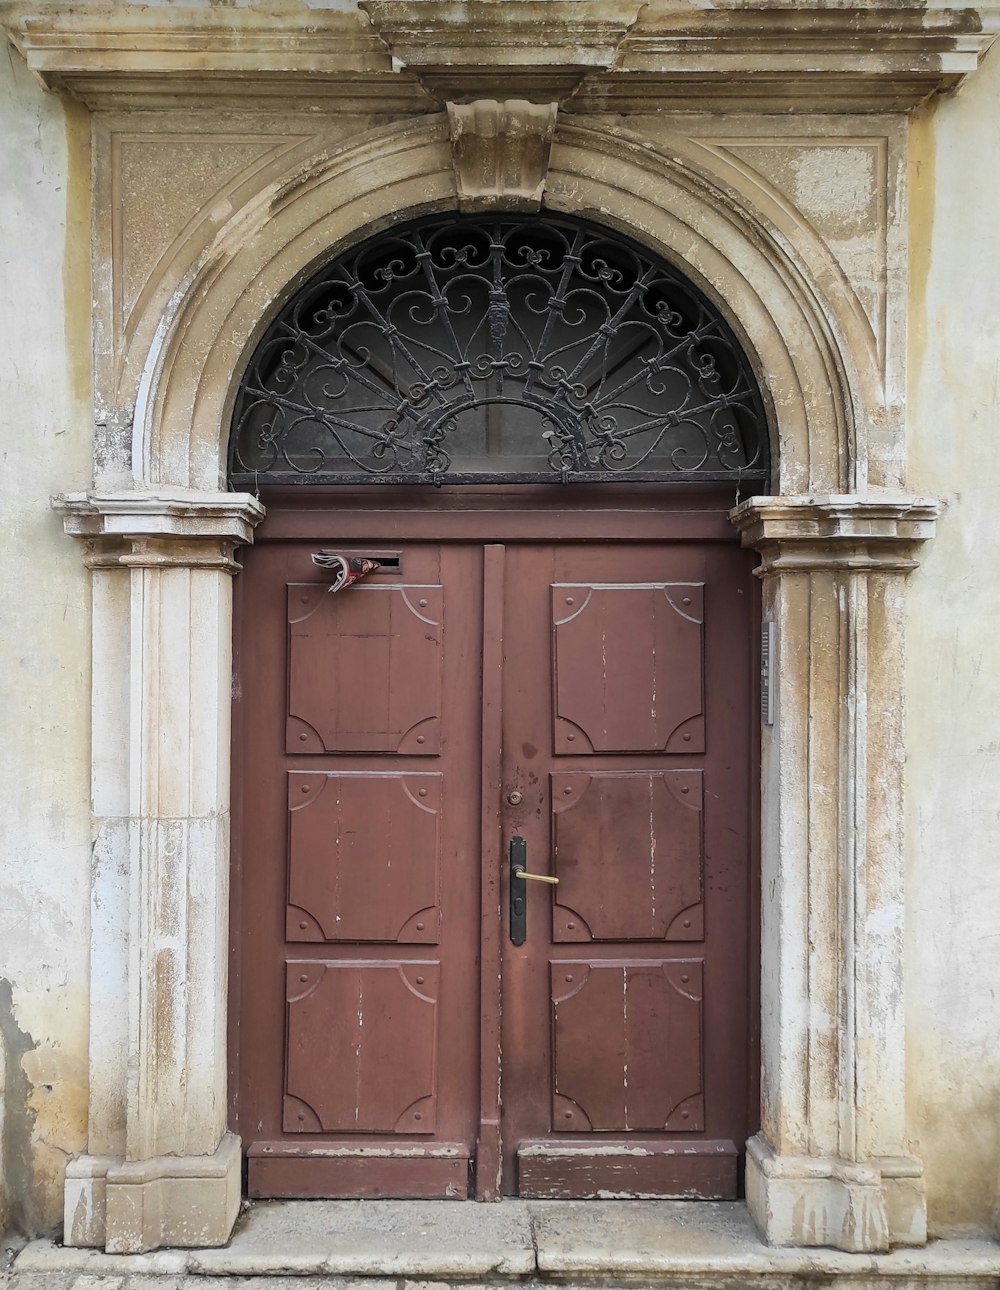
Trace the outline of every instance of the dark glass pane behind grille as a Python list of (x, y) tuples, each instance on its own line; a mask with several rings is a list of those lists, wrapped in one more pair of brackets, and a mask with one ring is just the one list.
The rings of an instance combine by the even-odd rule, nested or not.
[(766, 420), (753, 376), (731, 330), (692, 284), (633, 245), (590, 225), (561, 218), (463, 218), (449, 215), (374, 237), (328, 265), (299, 292), (272, 324), (249, 364), (237, 399), (231, 445), (231, 481), (239, 488), (295, 482), (468, 482), (492, 480), (734, 479), (751, 484), (768, 478)]

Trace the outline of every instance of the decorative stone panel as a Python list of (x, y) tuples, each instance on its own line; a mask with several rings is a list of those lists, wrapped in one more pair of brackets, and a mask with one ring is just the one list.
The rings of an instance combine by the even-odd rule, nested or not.
[(828, 133), (820, 138), (810, 135), (704, 139), (705, 143), (741, 172), (741, 184), (750, 191), (757, 189), (760, 202), (784, 206), (793, 218), (819, 235), (844, 279), (860, 321), (868, 323), (866, 339), (884, 382), (887, 377), (888, 346), (898, 323), (887, 317), (890, 267), (895, 267), (896, 256), (889, 257), (889, 218), (898, 176), (889, 167), (899, 165), (899, 151), (892, 136), (845, 134), (841, 137)]

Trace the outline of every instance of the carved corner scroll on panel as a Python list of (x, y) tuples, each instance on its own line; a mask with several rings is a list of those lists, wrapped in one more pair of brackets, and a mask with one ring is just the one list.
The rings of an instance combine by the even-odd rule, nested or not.
[(546, 182), (557, 113), (557, 103), (536, 104), (512, 98), (506, 101), (480, 100), (467, 104), (447, 103), (451, 133), (452, 151), (459, 208), (463, 213), (498, 209), (532, 212), (540, 210)]

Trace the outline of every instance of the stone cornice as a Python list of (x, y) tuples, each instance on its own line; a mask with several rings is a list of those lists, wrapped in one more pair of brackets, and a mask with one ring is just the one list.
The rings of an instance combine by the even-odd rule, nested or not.
[(0, 20), (36, 75), (50, 88), (69, 90), (95, 108), (134, 106), (164, 107), (235, 104), (252, 96), (256, 106), (311, 106), (340, 99), (373, 111), (427, 111), (450, 100), (523, 98), (566, 103), (574, 110), (716, 110), (903, 111), (935, 92), (953, 89), (971, 72), (1000, 29), (1000, 0), (968, 5), (955, 0), (886, 0), (872, 3), (792, 4), (777, 0), (717, 0), (709, 9), (660, 0), (485, 0), (361, 0), (358, 9), (326, 9), (260, 0), (238, 7), (151, 6), (98, 0), (83, 6), (48, 0), (0, 0)]
[(411, 70), (468, 66), (483, 68), (491, 63), (512, 68), (561, 64), (573, 67), (612, 68), (622, 41), (637, 21), (643, 0), (466, 0), (458, 4), (445, 0), (359, 0), (360, 6), (370, 17), (375, 30), (396, 59)]
[(289, 109), (345, 100), (375, 112), (426, 111), (437, 107), (415, 77), (397, 74), (389, 52), (363, 13), (288, 7), (261, 2), (238, 8), (196, 7), (176, 2), (161, 7), (97, 0), (78, 6), (43, 0), (0, 0), (0, 23), (33, 72), (47, 88), (68, 91), (95, 109), (220, 107), (233, 106)]
[(617, 81), (639, 81), (630, 92), (633, 99), (642, 94), (642, 84), (657, 80), (678, 102), (702, 94), (724, 102), (738, 99), (811, 104), (841, 110), (907, 109), (934, 92), (953, 89), (972, 71), (1000, 28), (1000, 16), (992, 2), (976, 7), (942, 4), (874, 2), (823, 7), (815, 3), (776, 6), (761, 2), (744, 7), (725, 0), (691, 14), (664, 0), (653, 0), (620, 47), (616, 70), (623, 75), (584, 87), (581, 96), (611, 103), (620, 93)]
[(31, 66), (43, 78), (102, 72), (126, 74), (147, 72), (199, 74), (274, 72), (328, 74), (390, 72), (390, 55), (363, 15), (336, 10), (277, 10), (262, 2), (238, 9), (190, 6), (183, 3), (152, 6), (97, 0), (84, 5), (53, 3), (47, 0), (0, 0), (0, 20)]
[(918, 546), (933, 537), (941, 505), (933, 499), (903, 495), (868, 495), (757, 497), (742, 503), (730, 513), (730, 520), (740, 532), (742, 545), (758, 550), (763, 560), (756, 572), (761, 576), (789, 572), (810, 572), (820, 570), (907, 572), (916, 567)]
[(586, 73), (600, 70), (607, 73), (614, 67), (622, 41), (638, 19), (642, 0), (470, 0), (456, 5), (445, 0), (359, 0), (397, 64), (418, 77), (431, 93), (440, 100), (521, 97), (542, 101), (564, 101), (577, 91)]
[(236, 546), (252, 542), (254, 528), (264, 516), (264, 506), (249, 494), (231, 493), (206, 494), (177, 489), (164, 489), (153, 492), (79, 493), (65, 494), (52, 498), (52, 508), (62, 515), (65, 532), (87, 543), (86, 563), (93, 568), (134, 567), (169, 567), (216, 568), (234, 572), (238, 567), (232, 556)]

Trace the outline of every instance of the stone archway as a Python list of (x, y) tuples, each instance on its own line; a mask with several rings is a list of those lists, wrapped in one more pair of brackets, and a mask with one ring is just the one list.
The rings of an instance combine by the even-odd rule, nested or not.
[[(362, 143), (312, 158), (235, 215), (187, 275), (188, 285), (166, 314), (137, 329), (137, 343), (147, 346), (133, 430), (133, 474), (145, 483), (214, 490), (224, 483), (226, 442), (235, 374), (270, 317), (314, 266), (363, 233), (427, 211), (452, 209), (458, 203), (455, 164), (446, 117), (372, 131)], [(873, 383), (868, 353), (853, 340), (849, 308), (824, 300), (806, 265), (791, 255), (778, 231), (736, 204), (711, 173), (690, 156), (678, 156), (597, 127), (575, 123), (555, 130), (545, 185), (535, 205), (558, 211), (591, 212), (673, 261), (720, 304), (772, 387), (782, 390), (782, 405), (774, 409), (779, 492), (842, 492), (852, 487), (861, 461), (855, 442), (856, 424)]]
[[(687, 143), (665, 150), (587, 120), (556, 128), (536, 185), (502, 179), (470, 199), (500, 206), (530, 198), (558, 210), (592, 213), (674, 261), (724, 308), (771, 396), (777, 495), (743, 502), (732, 515), (746, 542), (763, 553), (765, 619), (773, 625), (772, 724), (765, 725), (762, 754), (762, 1133), (748, 1145), (748, 1201), (769, 1241), (873, 1249), (926, 1238), (920, 1163), (907, 1150), (904, 1108), (902, 974), (902, 681), (895, 661), (902, 627), (902, 580), (935, 522), (935, 504), (890, 490), (897, 478), (863, 433), (880, 397), (871, 359), (818, 236), (799, 226), (793, 240)], [(129, 755), (95, 754), (95, 801), (112, 803), (103, 844), (129, 872), (127, 901), (114, 915), (129, 933), (118, 963), (128, 982), (127, 1021), (110, 1039), (92, 1044), (92, 1150), (67, 1171), (67, 1241), (125, 1253), (166, 1244), (215, 1244), (227, 1239), (239, 1201), (239, 1143), (225, 1131), (225, 1065), (231, 576), (234, 546), (249, 541), (263, 510), (251, 496), (221, 493), (231, 404), (241, 366), (270, 316), (318, 261), (346, 242), (398, 218), (469, 202), (469, 174), (443, 114), (367, 132), (358, 143), (323, 153), (259, 190), (187, 266), (182, 291), (138, 321), (131, 345), (143, 372), (134, 420), (132, 489), (59, 498), (68, 531), (87, 540), (94, 575), (95, 747)], [(539, 128), (515, 102), (504, 109), (528, 133)], [(96, 920), (92, 933), (98, 961), (106, 929)], [(483, 143), (487, 152), (505, 146), (503, 129)]]

